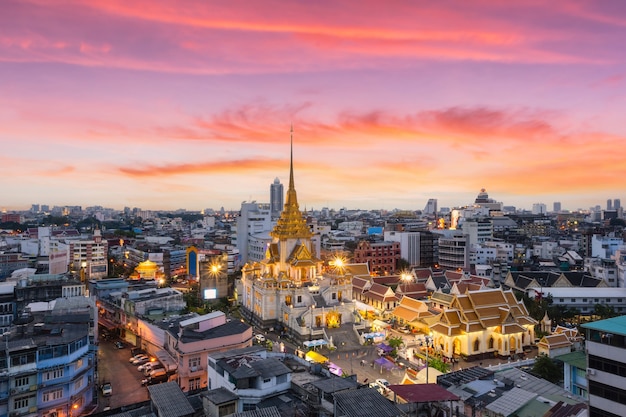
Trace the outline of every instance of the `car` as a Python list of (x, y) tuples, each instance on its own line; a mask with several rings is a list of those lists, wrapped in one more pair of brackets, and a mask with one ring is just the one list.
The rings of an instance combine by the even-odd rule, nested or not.
[(126, 346), (120, 341), (116, 341), (115, 344), (116, 348), (121, 349), (122, 349)]
[(112, 386), (110, 382), (106, 382), (101, 385), (101, 391), (103, 396), (111, 396), (112, 394)]
[(150, 361), (148, 362), (147, 362), (138, 366), (137, 369), (138, 371), (142, 372), (145, 370), (150, 370), (157, 364), (159, 363), (151, 361)]
[(254, 338), (257, 342), (258, 343), (262, 343), (266, 341), (266, 339), (264, 335), (260, 334), (256, 334), (254, 337)]
[(131, 363), (136, 366), (139, 365), (143, 364), (149, 361), (151, 359), (146, 355), (141, 354), (131, 359)]
[(150, 362), (150, 358), (148, 357), (141, 357), (136, 359), (131, 363), (136, 366), (145, 364), (146, 363)]
[(143, 374), (145, 375), (143, 376), (148, 376), (154, 371), (165, 371), (165, 369), (162, 364), (157, 364), (159, 365), (148, 368), (144, 369)]
[(380, 379), (376, 379), (374, 384), (378, 386), (377, 387), (382, 394), (386, 393), (389, 388), (387, 387), (390, 385), (388, 381), (386, 379), (378, 378)]
[(138, 353), (140, 354), (132, 355), (128, 361), (132, 363), (135, 360), (142, 357), (146, 357), (148, 356), (144, 353)]

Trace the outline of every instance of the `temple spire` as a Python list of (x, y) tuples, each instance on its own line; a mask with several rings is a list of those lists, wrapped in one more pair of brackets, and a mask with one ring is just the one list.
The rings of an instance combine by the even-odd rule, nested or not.
[[(293, 170), (293, 124), (291, 125), (290, 136), (290, 170), (289, 185), (288, 189), (289, 191), (293, 190), (295, 194), (295, 188)], [(289, 198), (289, 193), (288, 196)]]
[(280, 217), (277, 221), (277, 223), (270, 235), (278, 239), (295, 238), (310, 238), (313, 234), (306, 225), (306, 221), (299, 209), (295, 187), (293, 164), (293, 124), (290, 131), (290, 165), (289, 184), (286, 201)]

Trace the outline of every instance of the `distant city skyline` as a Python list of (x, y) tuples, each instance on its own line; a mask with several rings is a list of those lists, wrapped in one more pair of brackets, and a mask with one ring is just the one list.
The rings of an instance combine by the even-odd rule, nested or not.
[(626, 106), (626, 57), (621, 52), (626, 34), (626, 3), (619, 1), (530, 3), (526, 1), (418, 3), (344, 2), (285, 2), (274, 0), (180, 3), (162, 0), (88, 2), (83, 0), (31, 2), (5, 0), (0, 15), (0, 135), (2, 168), (0, 208), (9, 211), (28, 210), (32, 204), (124, 207), (163, 210), (239, 209), (242, 201), (269, 202), (268, 185), (276, 178), (288, 182), (290, 125), (294, 127), (294, 169), (300, 209), (342, 208), (422, 210), (430, 198), (438, 199), (438, 208), (469, 205), (482, 188), (503, 205), (529, 210), (538, 202), (552, 208), (555, 201), (568, 211), (600, 206), (605, 210), (607, 199), (622, 199), (626, 169), (623, 147), (626, 138), (623, 111)]

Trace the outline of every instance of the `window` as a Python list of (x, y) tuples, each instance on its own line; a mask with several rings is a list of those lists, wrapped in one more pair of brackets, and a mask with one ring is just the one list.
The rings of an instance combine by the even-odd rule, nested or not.
[(201, 360), (200, 356), (189, 357), (189, 367), (192, 368), (196, 367), (196, 368), (200, 366)]
[(77, 370), (81, 368), (82, 368), (83, 364), (83, 359), (78, 359), (75, 363), (75, 369)]
[(332, 300), (335, 300), (337, 298), (337, 294), (333, 292), (331, 296)]
[(263, 381), (263, 383), (267, 383), (271, 382), (271, 378), (265, 378)]
[(565, 301), (563, 300), (565, 299), (561, 298), (560, 297), (559, 302), (563, 303)]
[(28, 407), (29, 404), (28, 397), (23, 397), (14, 400), (14, 407), (13, 407), (15, 410), (23, 408)]
[(190, 390), (194, 390), (199, 389), (201, 388), (200, 381), (200, 377), (196, 378), (189, 379), (189, 386)]
[(29, 377), (24, 377), (20, 378), (16, 378), (15, 381), (15, 387), (21, 387), (29, 385), (30, 383)]
[(45, 392), (43, 393), (42, 398), (43, 402), (47, 402), (52, 401), (63, 398), (63, 389), (61, 388), (57, 388)]
[(58, 369), (44, 373), (43, 378), (44, 381), (47, 381), (63, 377), (64, 373), (62, 368)]
[(81, 378), (74, 382), (74, 391), (76, 392), (80, 390), (82, 388), (83, 384), (83, 379), (81, 376)]
[(576, 298), (572, 298), (571, 301), (573, 303), (577, 302), (576, 301)]

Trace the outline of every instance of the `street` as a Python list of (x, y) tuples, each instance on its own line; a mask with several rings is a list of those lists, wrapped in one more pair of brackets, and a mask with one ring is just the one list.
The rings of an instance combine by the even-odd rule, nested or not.
[(142, 373), (137, 370), (137, 367), (129, 363), (130, 353), (130, 347), (126, 347), (122, 349), (117, 349), (112, 341), (103, 341), (99, 344), (98, 361), (98, 388), (105, 382), (111, 382), (112, 386), (112, 395), (107, 397), (103, 396), (100, 389), (98, 389), (98, 411), (102, 411), (105, 407), (116, 408), (134, 403), (148, 400), (148, 393), (146, 388), (141, 385), (141, 381), (144, 377)]

